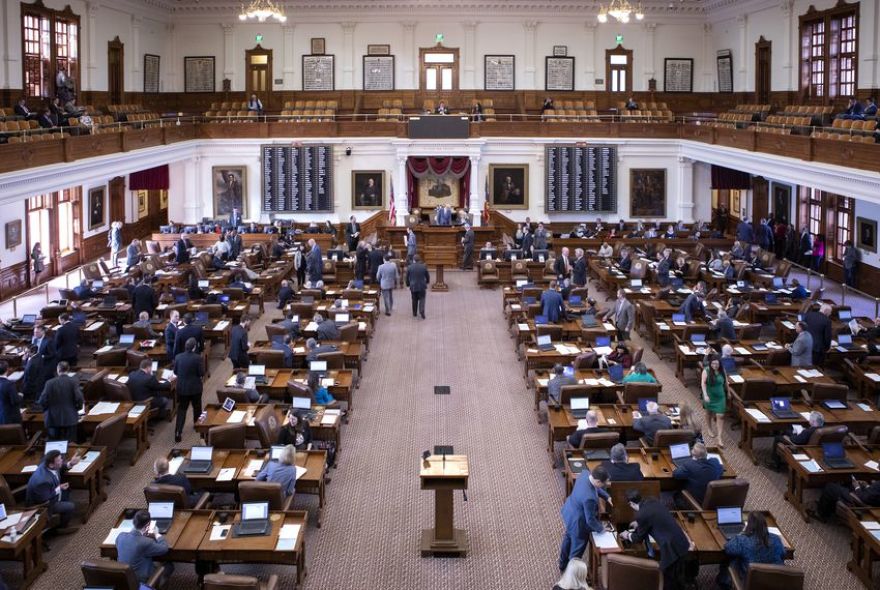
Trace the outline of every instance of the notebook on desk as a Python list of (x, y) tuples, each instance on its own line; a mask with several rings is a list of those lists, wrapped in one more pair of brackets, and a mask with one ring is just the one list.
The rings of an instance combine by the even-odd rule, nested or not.
[(268, 510), (269, 506), (268, 502), (242, 503), (241, 520), (234, 528), (234, 532), (235, 536), (249, 536), (266, 535), (269, 530)]

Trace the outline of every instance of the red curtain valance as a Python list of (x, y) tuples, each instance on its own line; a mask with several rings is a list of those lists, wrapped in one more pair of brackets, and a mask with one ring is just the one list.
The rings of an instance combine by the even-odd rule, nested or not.
[(169, 173), (169, 169), (168, 165), (163, 165), (158, 167), (133, 173), (129, 175), (129, 190), (168, 190), (170, 186)]
[(745, 190), (751, 189), (751, 175), (748, 173), (719, 166), (713, 165), (711, 168), (711, 189), (718, 190), (730, 190), (734, 189)]
[(469, 157), (462, 157), (449, 156), (445, 157), (409, 157), (407, 161), (407, 182), (408, 208), (412, 209), (418, 206), (418, 180), (431, 175), (442, 176), (449, 175), (459, 180), (459, 207), (469, 207), (470, 185), (471, 170)]

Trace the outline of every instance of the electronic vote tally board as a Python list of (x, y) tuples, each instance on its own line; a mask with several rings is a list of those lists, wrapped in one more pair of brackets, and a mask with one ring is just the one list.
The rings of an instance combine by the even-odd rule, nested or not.
[(331, 212), (333, 208), (332, 173), (332, 146), (326, 145), (265, 145), (261, 147), (262, 157), (262, 211), (267, 212)]
[(546, 177), (545, 190), (545, 212), (617, 212), (617, 147), (602, 145), (572, 144), (547, 146), (545, 150)]

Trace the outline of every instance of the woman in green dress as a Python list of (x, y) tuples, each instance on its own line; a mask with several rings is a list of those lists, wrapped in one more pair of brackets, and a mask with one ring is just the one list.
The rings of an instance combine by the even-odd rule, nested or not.
[[(707, 434), (713, 438), (717, 438), (717, 447), (723, 448), (722, 434), (723, 428), (723, 420), (726, 409), (727, 394), (726, 387), (726, 378), (718, 356), (711, 357), (702, 374), (701, 384), (703, 407), (705, 411), (705, 418)], [(713, 430), (713, 417), (714, 419), (714, 433)]]

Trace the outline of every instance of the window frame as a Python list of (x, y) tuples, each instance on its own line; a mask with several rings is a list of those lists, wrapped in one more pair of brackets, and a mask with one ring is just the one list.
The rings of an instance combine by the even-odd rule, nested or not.
[[(58, 72), (64, 69), (69, 77), (80, 83), (81, 79), (82, 31), (80, 16), (74, 13), (68, 4), (63, 10), (55, 10), (45, 7), (40, 0), (32, 4), (21, 2), (21, 17), (20, 21), (22, 66), (22, 86), (25, 98), (34, 99), (50, 99), (55, 96), (57, 91), (55, 80)], [(29, 18), (36, 18), (40, 24), (39, 31), (39, 55), (27, 51), (28, 45), (34, 41), (27, 41), (27, 31), (33, 29), (24, 25)], [(40, 77), (39, 88), (33, 83), (28, 83), (28, 70), (33, 68), (35, 55), (40, 63)], [(47, 35), (48, 41), (43, 40), (43, 23), (48, 23)], [(59, 44), (59, 39), (63, 39), (65, 44)], [(48, 48), (42, 46), (48, 42)], [(48, 54), (43, 53), (48, 49)]]
[[(633, 50), (628, 50), (619, 44), (615, 48), (606, 50), (606, 55), (605, 59), (606, 67), (606, 92), (612, 92), (616, 95), (629, 93), (633, 93)], [(625, 89), (612, 90), (613, 82), (620, 76), (619, 72), (624, 72)], [(612, 64), (612, 56), (622, 56), (626, 57), (626, 64), (621, 66), (621, 64)]]
[(842, 0), (835, 7), (822, 11), (816, 10), (811, 6), (809, 11), (799, 17), (799, 61), (800, 65), (799, 88), (804, 99), (820, 100), (827, 105), (838, 98), (854, 96), (858, 88), (858, 51), (860, 8), (859, 2), (847, 3)]

